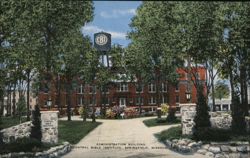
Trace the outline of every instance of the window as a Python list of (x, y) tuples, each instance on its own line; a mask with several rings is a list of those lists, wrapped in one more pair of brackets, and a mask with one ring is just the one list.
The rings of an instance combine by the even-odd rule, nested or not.
[(79, 94), (83, 94), (84, 92), (84, 86), (81, 84), (82, 85), (78, 86), (78, 92)]
[(90, 101), (90, 105), (95, 105), (96, 104), (96, 100), (94, 96), (93, 99), (91, 96)]
[(120, 83), (118, 89), (120, 92), (127, 92), (128, 90), (128, 84), (126, 83)]
[(136, 93), (142, 93), (143, 91), (143, 85), (141, 84), (136, 84)]
[(104, 93), (109, 93), (109, 91), (107, 87), (103, 86), (102, 88), (101, 86), (101, 92)]
[(162, 83), (161, 88), (162, 92), (167, 92), (167, 84), (166, 83)]
[(78, 96), (77, 99), (77, 105), (83, 105), (84, 101), (82, 96)]
[(179, 84), (176, 84), (176, 91), (179, 91)]
[(156, 100), (155, 97), (150, 97), (149, 100), (149, 104), (156, 104)]
[(176, 96), (176, 103), (179, 103), (180, 102), (179, 97), (180, 96)]
[(119, 106), (122, 107), (126, 107), (126, 98), (119, 98)]
[(108, 97), (104, 97), (103, 100), (102, 106), (103, 105), (109, 105), (110, 100), (109, 99)]
[(149, 92), (155, 92), (156, 91), (156, 87), (155, 84), (151, 83), (149, 85)]
[(143, 98), (141, 97), (137, 97), (136, 100), (136, 105), (143, 105)]
[(167, 103), (167, 97), (163, 95), (162, 94), (161, 101), (162, 104)]
[(90, 86), (89, 89), (89, 93), (96, 93), (96, 86)]

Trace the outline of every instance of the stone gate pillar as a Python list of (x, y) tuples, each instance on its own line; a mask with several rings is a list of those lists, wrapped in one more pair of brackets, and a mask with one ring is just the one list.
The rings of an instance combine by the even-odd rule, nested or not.
[(42, 138), (42, 142), (45, 143), (55, 144), (58, 143), (58, 111), (41, 111), (41, 122)]
[(184, 135), (192, 135), (193, 133), (193, 129), (195, 124), (194, 122), (194, 118), (196, 114), (196, 104), (192, 103), (188, 103), (186, 104), (180, 104), (181, 110), (180, 108), (181, 113), (181, 117), (182, 133)]

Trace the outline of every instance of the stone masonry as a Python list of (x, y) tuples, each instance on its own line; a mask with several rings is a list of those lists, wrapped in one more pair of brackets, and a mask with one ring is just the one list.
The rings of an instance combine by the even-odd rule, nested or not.
[(47, 143), (55, 144), (58, 143), (58, 111), (42, 111), (41, 114), (41, 120), (42, 138), (42, 142)]
[(194, 125), (194, 120), (193, 122), (196, 112), (196, 104), (181, 104), (181, 115), (182, 119), (181, 117), (182, 133), (184, 135), (192, 135), (193, 131), (193, 128), (195, 124)]
[[(182, 119), (181, 117), (182, 129), (182, 134), (187, 135), (192, 135), (193, 133), (193, 128), (195, 124), (194, 121), (193, 122), (196, 112), (196, 104), (181, 104), (181, 113)], [(215, 128), (224, 129), (230, 129), (231, 125), (232, 119), (231, 115), (225, 112), (210, 112), (210, 118), (211, 126)], [(246, 120), (247, 130), (250, 131), (250, 118), (246, 116)]]
[(13, 141), (19, 138), (28, 137), (29, 137), (31, 130), (31, 126), (32, 124), (30, 120), (29, 122), (27, 122), (14, 126), (1, 130), (1, 133), (3, 133), (3, 141), (6, 143)]

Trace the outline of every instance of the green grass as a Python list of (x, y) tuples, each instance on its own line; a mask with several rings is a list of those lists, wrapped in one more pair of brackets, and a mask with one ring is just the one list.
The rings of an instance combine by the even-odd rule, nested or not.
[(158, 138), (159, 142), (160, 140), (161, 142), (166, 140), (166, 139), (170, 140), (174, 139), (187, 138), (188, 138), (188, 136), (184, 136), (182, 135), (182, 131), (181, 126), (176, 126), (178, 127), (172, 127), (157, 134), (154, 135)]
[[(192, 136), (182, 135), (182, 131), (181, 126), (176, 126), (178, 127), (172, 127), (159, 133), (155, 134), (155, 135), (160, 142), (162, 142), (168, 139), (169, 140), (184, 138), (187, 138), (192, 139)], [(228, 133), (229, 131), (229, 139), (225, 141), (246, 141), (250, 142), (250, 139), (249, 134), (241, 135), (239, 135), (231, 134), (229, 130)], [(202, 141), (208, 143), (212, 141), (215, 142), (220, 142), (220, 140), (215, 138), (214, 139), (216, 140), (204, 140)]]
[(97, 127), (97, 126), (101, 124), (100, 122), (96, 122), (94, 123), (90, 122), (76, 121), (59, 121), (59, 125), (58, 129), (59, 135), (58, 134), (59, 140), (59, 142), (67, 141), (72, 144), (76, 144), (77, 143), (83, 138), (91, 131)]
[(166, 121), (166, 118), (160, 118), (162, 119), (155, 118), (151, 118), (153, 119), (148, 119), (143, 121), (144, 124), (148, 127), (158, 126), (165, 125), (169, 125), (181, 123), (182, 122), (178, 119), (174, 120), (176, 121), (170, 122)]
[[(0, 129), (2, 129), (6, 128), (20, 124), (19, 118), (17, 117), (1, 117), (1, 120)], [(21, 123), (22, 123), (26, 122), (26, 117), (21, 117)]]

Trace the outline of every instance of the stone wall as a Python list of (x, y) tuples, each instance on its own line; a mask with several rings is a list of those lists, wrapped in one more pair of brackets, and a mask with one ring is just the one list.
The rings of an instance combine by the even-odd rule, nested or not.
[(58, 111), (42, 111), (41, 114), (41, 120), (42, 137), (42, 142), (47, 143), (56, 144), (58, 141)]
[[(182, 130), (182, 134), (187, 135), (192, 135), (193, 133), (193, 128), (195, 124), (194, 121), (193, 122), (196, 112), (196, 104), (181, 104), (181, 116)], [(210, 112), (210, 118), (211, 126), (215, 128), (224, 129), (230, 129), (231, 127), (232, 118), (231, 115), (225, 112)], [(247, 132), (248, 130), (250, 133), (250, 117), (246, 117)]]
[(192, 135), (193, 132), (193, 128), (195, 124), (194, 125), (194, 120), (193, 122), (196, 112), (196, 104), (181, 104), (181, 110), (180, 108), (181, 113), (181, 117), (182, 133), (184, 135)]
[[(42, 138), (42, 142), (54, 144), (58, 143), (58, 111), (45, 111), (41, 112), (41, 122)], [(18, 138), (28, 137), (30, 136), (32, 123), (30, 120), (29, 122), (27, 122), (14, 126), (1, 130), (0, 132), (3, 133), (3, 141), (7, 143), (15, 140)]]
[(30, 120), (29, 122), (27, 122), (14, 126), (1, 130), (1, 132), (3, 135), (3, 140), (5, 143), (9, 143), (8, 142), (16, 140), (18, 138), (29, 137), (31, 130), (31, 126), (32, 124)]

